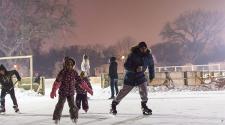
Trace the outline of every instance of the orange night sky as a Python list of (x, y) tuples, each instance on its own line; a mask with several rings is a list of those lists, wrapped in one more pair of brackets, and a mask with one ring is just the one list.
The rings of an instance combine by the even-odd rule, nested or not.
[(225, 12), (225, 0), (74, 0), (73, 2), (74, 9), (74, 17), (76, 22), (76, 26), (73, 30), (73, 33), (63, 38), (62, 42), (56, 44), (60, 46), (63, 44), (69, 45), (74, 44), (80, 44), (85, 45), (98, 43), (104, 45), (109, 45), (115, 43), (120, 40), (128, 36), (133, 38), (138, 41), (145, 40), (151, 45), (161, 41), (159, 35), (160, 31), (166, 22), (172, 21), (180, 14), (185, 11), (194, 9), (213, 10)]

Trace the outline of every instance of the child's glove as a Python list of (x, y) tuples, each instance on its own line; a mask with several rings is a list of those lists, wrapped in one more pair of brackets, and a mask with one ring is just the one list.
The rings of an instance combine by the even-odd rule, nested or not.
[(56, 97), (56, 92), (59, 87), (60, 87), (61, 83), (60, 82), (56, 82), (56, 80), (53, 85), (51, 93), (50, 92), (50, 96), (53, 100), (54, 97)]

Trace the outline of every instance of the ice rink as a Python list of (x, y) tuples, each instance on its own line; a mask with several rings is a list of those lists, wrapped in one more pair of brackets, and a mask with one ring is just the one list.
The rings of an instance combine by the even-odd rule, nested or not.
[[(97, 85), (93, 85), (94, 89), (94, 96), (90, 96), (89, 105), (90, 109), (86, 115), (83, 110), (79, 110), (79, 117), (77, 125), (225, 125), (225, 91), (211, 91), (205, 92), (201, 91), (197, 92), (192, 92), (188, 91), (184, 92), (178, 92), (174, 91), (168, 92), (149, 92), (149, 98), (148, 105), (153, 111), (153, 115), (149, 116), (143, 116), (141, 110), (140, 102), (140, 98), (137, 89), (135, 89), (127, 96), (121, 102), (117, 107), (119, 113), (115, 117), (109, 114), (110, 105), (112, 100), (108, 100), (110, 93), (109, 88), (102, 89)], [(58, 98), (50, 99), (49, 95), (51, 88), (52, 80), (46, 80), (46, 95), (42, 96), (30, 91), (24, 91), (20, 89), (16, 89), (16, 94), (21, 114), (14, 113), (12, 106), (12, 102), (9, 95), (7, 95), (6, 100), (6, 115), (0, 115), (0, 125), (52, 125), (53, 123), (52, 116), (54, 108)], [(72, 125), (69, 115), (67, 102), (65, 105), (60, 123), (60, 125)]]

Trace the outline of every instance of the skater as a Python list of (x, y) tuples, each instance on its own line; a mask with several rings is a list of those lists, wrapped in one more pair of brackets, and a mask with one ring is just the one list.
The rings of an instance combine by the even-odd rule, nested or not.
[(50, 94), (51, 99), (52, 98), (56, 97), (56, 92), (58, 88), (59, 90), (58, 95), (59, 93), (58, 103), (56, 104), (53, 116), (53, 120), (55, 121), (55, 124), (59, 124), (59, 123), (64, 105), (65, 101), (67, 100), (69, 107), (70, 117), (73, 123), (76, 123), (78, 118), (78, 109), (74, 102), (75, 85), (79, 83), (80, 79), (77, 72), (72, 68), (75, 66), (75, 62), (72, 58), (68, 57), (65, 57), (64, 61), (63, 68), (59, 73), (57, 76), (52, 88), (52, 90)]
[[(81, 108), (81, 103), (82, 105), (83, 110), (87, 113), (88, 109), (89, 109), (87, 95), (87, 91), (81, 88), (80, 86), (81, 82), (79, 85), (77, 83), (76, 88), (76, 93), (77, 91), (76, 100), (76, 104), (79, 109)], [(89, 81), (88, 77), (85, 76), (85, 72), (83, 70), (80, 74), (81, 80), (82, 81), (84, 80), (87, 84), (90, 89), (92, 89), (91, 83)]]
[(152, 110), (147, 107), (148, 96), (147, 85), (147, 80), (144, 73), (148, 67), (149, 73), (149, 77), (150, 83), (153, 79), (155, 74), (154, 73), (154, 62), (152, 56), (152, 55), (145, 42), (141, 42), (136, 46), (131, 48), (131, 52), (125, 62), (124, 66), (126, 71), (124, 79), (124, 83), (123, 87), (118, 94), (114, 100), (112, 101), (110, 113), (116, 115), (117, 113), (116, 107), (125, 96), (136, 86), (139, 88), (139, 92), (141, 99), (141, 105), (142, 111), (144, 115), (150, 115), (152, 114)]
[(83, 58), (81, 65), (81, 71), (83, 71), (87, 74), (85, 75), (89, 77), (90, 75), (90, 64), (88, 56), (85, 54), (84, 53)]
[(5, 96), (8, 94), (10, 94), (11, 98), (13, 102), (13, 107), (16, 113), (19, 113), (19, 110), (16, 97), (15, 95), (14, 86), (12, 78), (13, 75), (15, 75), (17, 79), (17, 82), (20, 82), (21, 80), (21, 78), (19, 74), (16, 70), (7, 71), (7, 70), (4, 65), (1, 64), (0, 67), (0, 82), (2, 86), (0, 101), (1, 101), (1, 106), (0, 111), (1, 113), (5, 113), (6, 109), (5, 111)]
[[(116, 61), (116, 57), (112, 57), (110, 58), (109, 73), (110, 83), (111, 93), (111, 97), (108, 99), (114, 99), (115, 98), (114, 93), (117, 95), (118, 93), (118, 83), (117, 85), (118, 81), (117, 64), (118, 65)], [(115, 88), (116, 94), (114, 91)]]

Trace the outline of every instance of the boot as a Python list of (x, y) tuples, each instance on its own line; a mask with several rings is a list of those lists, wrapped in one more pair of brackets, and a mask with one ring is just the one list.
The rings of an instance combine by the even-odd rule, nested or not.
[(16, 113), (19, 113), (19, 109), (17, 105), (14, 105), (13, 107)]
[(87, 113), (88, 109), (84, 109), (85, 113)]
[(118, 103), (119, 102), (113, 101), (112, 102), (110, 112), (111, 113), (114, 115), (118, 114), (117, 113), (116, 107)]
[(71, 119), (73, 124), (77, 124), (77, 118), (73, 118), (75, 119)]
[(114, 99), (116, 97), (112, 96), (109, 98), (107, 99)]
[(146, 104), (148, 102), (146, 101), (142, 102), (141, 103), (141, 104), (143, 115), (152, 115), (152, 110), (148, 108)]
[(0, 113), (3, 114), (5, 113), (5, 107), (1, 106), (0, 107)]
[(54, 119), (54, 124), (57, 125), (59, 125), (60, 121), (61, 120), (57, 119), (55, 121)]

